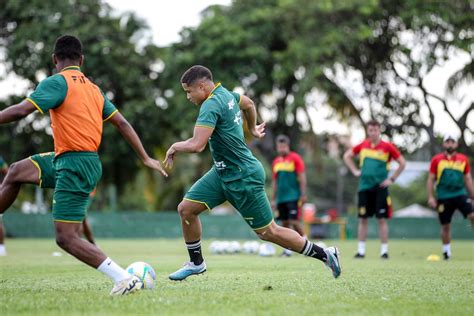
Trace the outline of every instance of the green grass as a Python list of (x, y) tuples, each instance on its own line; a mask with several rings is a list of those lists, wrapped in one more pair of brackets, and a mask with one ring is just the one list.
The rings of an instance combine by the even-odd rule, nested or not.
[(53, 240), (7, 240), (8, 257), (0, 257), (0, 314), (57, 315), (85, 314), (92, 315), (130, 315), (143, 314), (166, 315), (339, 315), (474, 315), (474, 246), (472, 241), (453, 241), (453, 259), (449, 262), (427, 262), (426, 257), (431, 254), (440, 254), (440, 241), (391, 241), (390, 246), (391, 260), (383, 261), (378, 257), (378, 241), (368, 242), (368, 254), (365, 260), (352, 259), (357, 244), (353, 241), (336, 241), (342, 252), (343, 275), (335, 281), (328, 270), (318, 261), (297, 255), (290, 258), (263, 258), (251, 255), (206, 255), (208, 272), (203, 275), (191, 277), (183, 282), (172, 282), (167, 279), (168, 274), (180, 267), (187, 257), (181, 240), (99, 240), (100, 247), (113, 259), (124, 266), (135, 261), (145, 261), (151, 264), (157, 273), (157, 288), (152, 291), (144, 291), (125, 297), (108, 297), (112, 284), (106, 277), (65, 254), (60, 257), (53, 257), (52, 252), (59, 251)]

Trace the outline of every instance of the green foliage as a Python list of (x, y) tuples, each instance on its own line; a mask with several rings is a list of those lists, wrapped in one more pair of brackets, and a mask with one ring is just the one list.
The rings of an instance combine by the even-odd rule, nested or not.
[(427, 203), (428, 199), (428, 193), (426, 189), (426, 186), (428, 174), (427, 173), (413, 181), (408, 187), (403, 187), (396, 184), (390, 187), (390, 192), (393, 204), (394, 209), (397, 210), (405, 207), (415, 203), (423, 206), (428, 207)]

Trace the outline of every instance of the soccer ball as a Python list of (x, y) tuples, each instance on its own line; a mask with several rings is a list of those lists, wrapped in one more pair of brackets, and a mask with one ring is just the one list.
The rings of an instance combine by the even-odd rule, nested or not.
[(221, 254), (223, 251), (222, 245), (221, 241), (215, 241), (211, 242), (209, 249), (212, 254)]
[(264, 243), (260, 245), (259, 251), (259, 255), (265, 257), (269, 257), (275, 255), (276, 251), (275, 247), (271, 244), (267, 243)]
[(254, 254), (258, 252), (259, 251), (260, 243), (257, 241), (248, 241), (244, 243), (242, 248), (244, 253), (250, 254)]
[(241, 250), (241, 246), (239, 242), (237, 241), (231, 241), (229, 244), (228, 248), (227, 248), (226, 252), (232, 254), (239, 253)]
[(129, 274), (137, 276), (142, 282), (143, 284), (142, 289), (153, 289), (155, 286), (156, 275), (154, 269), (148, 264), (144, 262), (137, 262), (130, 264), (126, 269), (126, 270)]

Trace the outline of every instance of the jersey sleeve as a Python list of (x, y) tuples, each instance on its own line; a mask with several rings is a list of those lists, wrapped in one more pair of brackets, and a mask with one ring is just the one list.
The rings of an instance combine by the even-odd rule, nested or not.
[(363, 142), (357, 145), (352, 148), (352, 152), (354, 155), (358, 155), (361, 151), (362, 150), (362, 146)]
[(220, 109), (218, 103), (211, 99), (209, 99), (202, 104), (200, 110), (199, 115), (196, 122), (196, 126), (206, 127), (211, 128), (215, 128), (215, 127), (220, 116)]
[(305, 167), (304, 162), (300, 155), (296, 154), (294, 155), (295, 167), (295, 171), (298, 175), (299, 174), (305, 171)]
[(241, 95), (239, 93), (235, 92), (232, 91), (231, 93), (236, 101), (238, 105), (239, 104), (240, 104), (241, 99)]
[(103, 113), (102, 117), (104, 122), (108, 120), (115, 115), (118, 111), (118, 110), (114, 104), (108, 99), (102, 91), (101, 92), (104, 98), (104, 104)]
[(49, 110), (57, 107), (63, 103), (66, 97), (68, 89), (66, 81), (62, 75), (57, 74), (47, 78), (40, 82), (40, 83), (35, 90), (27, 99), (29, 101), (36, 107), (39, 112), (43, 114)]
[(471, 169), (469, 160), (466, 156), (465, 160), (466, 162), (466, 166), (464, 170), (464, 174), (466, 174), (470, 173)]
[(432, 174), (437, 174), (437, 171), (438, 159), (435, 158), (437, 157), (433, 157), (430, 164), (430, 168), (429, 172)]
[(398, 150), (396, 146), (390, 143), (389, 146), (389, 151), (392, 158), (397, 159), (401, 156), (401, 154), (399, 150)]
[(276, 161), (276, 159), (274, 159), (272, 163), (272, 179), (275, 180), (277, 179), (277, 173), (275, 169)]

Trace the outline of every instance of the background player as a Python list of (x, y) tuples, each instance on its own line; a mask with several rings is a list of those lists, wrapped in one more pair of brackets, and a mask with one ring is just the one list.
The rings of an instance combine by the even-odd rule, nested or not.
[[(276, 148), (278, 155), (274, 160), (272, 164), (272, 186), (273, 190), (272, 203), (272, 208), (277, 209), (279, 214), (278, 219), (280, 219), (283, 226), (294, 230), (303, 237), (306, 237), (300, 222), (300, 208), (306, 201), (306, 181), (305, 166), (302, 158), (295, 152), (290, 150), (290, 140), (288, 136), (284, 135), (279, 135), (276, 139)], [(290, 256), (292, 252), (285, 248), (283, 255)]]
[[(54, 189), (55, 185), (55, 179), (56, 171), (54, 168), (53, 160), (55, 155), (54, 152), (48, 152), (34, 155), (26, 159), (21, 160), (12, 164), (10, 167), (0, 188), (0, 213), (4, 213), (13, 203), (17, 197), (22, 184), (32, 184), (37, 185), (41, 188), (46, 189)], [(89, 242), (95, 244), (92, 231), (86, 217), (82, 224), (81, 231)], [(90, 200), (93, 199), (91, 195)]]
[(109, 100), (102, 93), (82, 72), (80, 67), (83, 63), (82, 43), (75, 36), (65, 35), (57, 39), (52, 57), (58, 73), (43, 80), (29, 98), (0, 112), (0, 125), (22, 119), (36, 110), (42, 113), (49, 111), (51, 117), (55, 149), (54, 165), (56, 170), (55, 185), (53, 200), (53, 215), (57, 243), (61, 248), (81, 261), (99, 270), (111, 278), (115, 283), (110, 295), (123, 295), (139, 290), (143, 283), (135, 276), (131, 276), (122, 268), (108, 257), (96, 246), (80, 238), (79, 233), (85, 214), (90, 194), (96, 186), (102, 174), (102, 166), (97, 152), (102, 138), (103, 121), (110, 121), (130, 144), (145, 165), (166, 175), (159, 162), (149, 157), (135, 131)]
[[(5, 245), (4, 241), (5, 237), (5, 230), (3, 222), (3, 215), (1, 211), (0, 214), (0, 256), (6, 256), (7, 254)], [(8, 169), (8, 165), (1, 155), (0, 157), (0, 185), (2, 184), (5, 176), (6, 176)]]
[[(381, 139), (380, 123), (373, 120), (367, 123), (367, 130), (368, 138), (361, 143), (351, 149), (347, 150), (344, 155), (344, 161), (356, 178), (360, 176), (358, 192), (358, 215), (359, 219), (358, 232), (358, 250), (354, 258), (364, 258), (366, 247), (365, 242), (367, 237), (368, 223), (368, 218), (375, 215), (378, 220), (381, 245), (381, 258), (388, 259), (388, 225), (386, 220), (391, 218), (391, 201), (389, 195), (388, 186), (394, 183), (405, 167), (405, 160), (396, 147), (392, 144)], [(388, 179), (389, 164), (393, 158), (398, 162), (399, 166), (392, 176)], [(359, 156), (361, 169), (356, 168), (353, 159), (355, 156)]]
[[(465, 217), (470, 219), (472, 227), (474, 227), (474, 214), (473, 210), (474, 192), (474, 188), (470, 171), (471, 170), (468, 158), (464, 155), (457, 152), (458, 143), (456, 137), (451, 135), (446, 135), (443, 140), (443, 144), (444, 152), (436, 155), (431, 159), (430, 170), (427, 182), (427, 188), (429, 197), (428, 202), (429, 206), (438, 210), (438, 214), (441, 227), (441, 238), (443, 245), (443, 253), (445, 261), (451, 259), (451, 249), (450, 245), (451, 235), (450, 223), (455, 210), (458, 209)], [(436, 192), (437, 200), (434, 196), (433, 191), (436, 180)], [(469, 193), (470, 199), (466, 194)]]
[(209, 141), (214, 166), (200, 179), (189, 190), (178, 207), (184, 237), (190, 258), (190, 262), (186, 263), (184, 267), (169, 276), (171, 280), (182, 280), (193, 274), (205, 273), (206, 268), (201, 249), (201, 224), (198, 215), (206, 210), (221, 204), (227, 200), (238, 210), (247, 223), (261, 239), (275, 243), (283, 247), (323, 261), (333, 271), (333, 275), (336, 279), (341, 273), (337, 249), (333, 247), (323, 249), (302, 237), (294, 231), (277, 225), (274, 221), (271, 207), (264, 189), (265, 181), (265, 173), (261, 164), (253, 155), (244, 141), (242, 110), (250, 132), (256, 138), (263, 138), (265, 123), (257, 125), (255, 104), (248, 97), (230, 92), (219, 83), (214, 85), (211, 71), (205, 67), (197, 65), (187, 70), (181, 78), (181, 84), (191, 102), (201, 107), (194, 130), (193, 138), (175, 143), (167, 151), (165, 161), (166, 167), (172, 167), (175, 155), (180, 152), (202, 152)]

